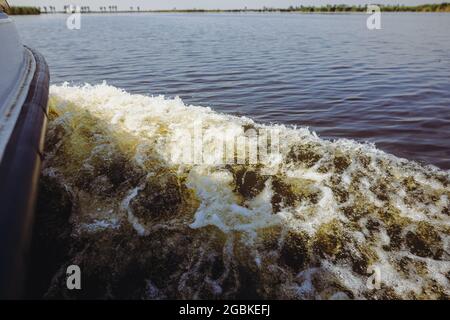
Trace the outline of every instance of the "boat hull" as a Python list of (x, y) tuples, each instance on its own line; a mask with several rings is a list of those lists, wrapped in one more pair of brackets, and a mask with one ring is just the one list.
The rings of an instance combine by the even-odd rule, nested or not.
[[(25, 61), (31, 61), (32, 67), (22, 66), (25, 70), (20, 70), (29, 81), (17, 81), (16, 86), (20, 86), (14, 100), (6, 99), (0, 102), (1, 119), (3, 124), (0, 134), (2, 142), (0, 156), (0, 298), (21, 298), (23, 284), (25, 280), (27, 257), (33, 222), (35, 202), (42, 158), (43, 147), (47, 118), (47, 107), (49, 88), (49, 69), (42, 55), (31, 49), (22, 46)], [(0, 77), (17, 76), (5, 73), (1, 73)], [(6, 54), (2, 47), (0, 54)], [(1, 79), (5, 82), (9, 79)]]

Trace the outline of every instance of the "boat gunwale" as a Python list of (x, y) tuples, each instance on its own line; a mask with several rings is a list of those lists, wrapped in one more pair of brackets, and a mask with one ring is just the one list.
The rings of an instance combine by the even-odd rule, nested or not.
[(36, 62), (36, 67), (33, 74), (32, 80), (28, 88), (26, 98), (22, 106), (13, 130), (7, 143), (3, 157), (0, 162), (0, 295), (0, 299), (15, 299), (21, 297), (26, 275), (26, 268), (34, 218), (34, 208), (36, 200), (41, 164), (43, 159), (42, 155), (47, 121), (47, 108), (50, 76), (48, 66), (43, 56), (32, 49), (26, 48), (33, 56)]

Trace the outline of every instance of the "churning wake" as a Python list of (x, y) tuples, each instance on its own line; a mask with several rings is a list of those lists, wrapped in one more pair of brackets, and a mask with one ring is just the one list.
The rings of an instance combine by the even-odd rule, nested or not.
[[(59, 251), (58, 264), (45, 297), (87, 298), (199, 299), (256, 298), (285, 299), (429, 299), (450, 298), (450, 173), (395, 157), (368, 145), (342, 139), (327, 142), (305, 128), (260, 125), (247, 118), (220, 114), (206, 107), (187, 106), (180, 100), (129, 94), (115, 87), (103, 85), (77, 87), (65, 85), (51, 87), (49, 122), (39, 204), (40, 215), (47, 215), (54, 229), (51, 233)], [(190, 164), (173, 162), (170, 153), (195, 139), (195, 134), (187, 135), (199, 122), (203, 133), (200, 143), (203, 151), (210, 150), (214, 136), (232, 141), (246, 135), (247, 130), (276, 129), (279, 137), (270, 144), (284, 144), (263, 163)], [(65, 267), (77, 263), (83, 271), (83, 290), (79, 293), (65, 290)]]

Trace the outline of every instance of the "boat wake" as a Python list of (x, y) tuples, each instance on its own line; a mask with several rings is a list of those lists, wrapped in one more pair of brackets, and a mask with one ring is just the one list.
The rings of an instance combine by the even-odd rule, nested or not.
[[(329, 141), (320, 138), (306, 128), (260, 125), (245, 117), (235, 117), (215, 112), (208, 108), (185, 105), (181, 100), (130, 94), (107, 84), (77, 87), (65, 84), (51, 87), (50, 111), (38, 217), (46, 216), (58, 230), (46, 234), (47, 242), (65, 243), (54, 252), (60, 252), (46, 297), (86, 298), (201, 299), (209, 298), (326, 299), (421, 299), (450, 298), (450, 173), (431, 166), (426, 167), (385, 153), (370, 145), (342, 139)], [(278, 140), (271, 140), (271, 147), (280, 144), (265, 162), (217, 163), (188, 164), (171, 161), (171, 153), (195, 138), (195, 126), (201, 121), (203, 135), (199, 141), (204, 152), (211, 149), (212, 137), (222, 137), (226, 141), (245, 136), (248, 129), (257, 130), (277, 129)], [(83, 277), (83, 290), (76, 292), (65, 290), (65, 268), (72, 264), (80, 265)]]

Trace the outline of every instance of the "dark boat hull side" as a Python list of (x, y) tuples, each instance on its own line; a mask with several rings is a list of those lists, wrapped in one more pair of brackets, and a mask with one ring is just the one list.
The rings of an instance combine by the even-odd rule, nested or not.
[(48, 67), (42, 55), (30, 49), (34, 56), (36, 63), (36, 69), (26, 99), (5, 150), (4, 156), (0, 164), (0, 299), (13, 299), (21, 297), (26, 270), (26, 262), (34, 215), (34, 208), (41, 165), (44, 139), (47, 120), (47, 106), (49, 90), (49, 72)]

